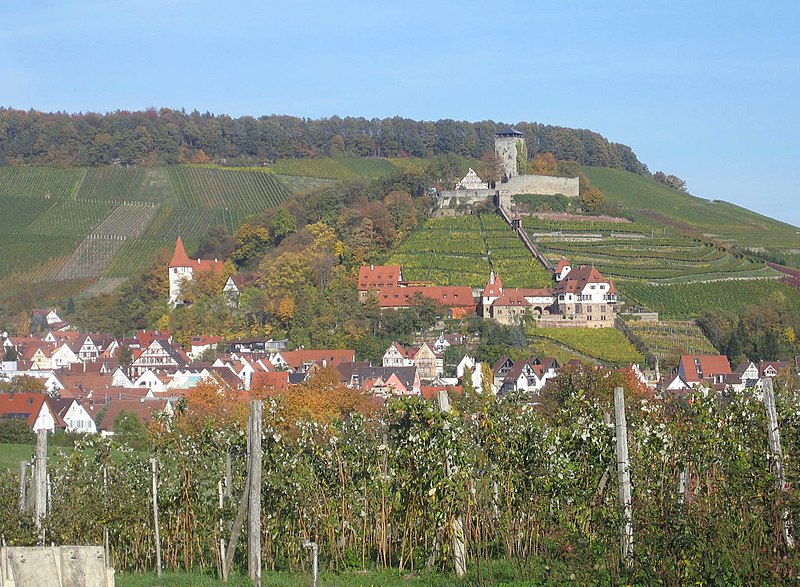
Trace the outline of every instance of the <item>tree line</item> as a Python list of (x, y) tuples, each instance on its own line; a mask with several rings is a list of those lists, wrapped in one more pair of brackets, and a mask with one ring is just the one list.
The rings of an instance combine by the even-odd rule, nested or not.
[[(399, 117), (386, 118), (340, 117), (313, 119), (281, 115), (235, 117), (163, 108), (136, 112), (120, 111), (105, 114), (26, 111), (0, 107), (0, 165), (70, 165), (95, 166), (115, 163), (135, 165), (155, 165), (212, 160), (229, 164), (254, 164), (289, 158), (338, 157), (428, 157), (449, 153), (477, 159), (494, 148), (494, 133), (508, 124), (492, 121), (469, 122), (452, 120), (420, 121)], [(630, 147), (609, 141), (596, 132), (521, 121), (514, 126), (525, 135), (530, 156), (538, 152), (550, 152), (559, 160), (570, 160), (586, 165), (620, 168), (639, 174), (650, 174)]]

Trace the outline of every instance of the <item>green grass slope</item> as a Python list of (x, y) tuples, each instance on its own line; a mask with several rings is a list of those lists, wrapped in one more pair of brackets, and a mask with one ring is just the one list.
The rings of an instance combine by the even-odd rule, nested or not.
[(658, 221), (660, 215), (674, 221), (678, 228), (684, 227), (692, 229), (705, 236), (744, 248), (777, 252), (800, 247), (800, 227), (778, 221), (724, 201), (703, 199), (665, 186), (649, 178), (636, 175), (626, 171), (614, 169), (587, 167), (583, 170), (594, 184), (605, 192), (607, 199), (620, 205), (636, 219), (656, 227), (664, 225)]

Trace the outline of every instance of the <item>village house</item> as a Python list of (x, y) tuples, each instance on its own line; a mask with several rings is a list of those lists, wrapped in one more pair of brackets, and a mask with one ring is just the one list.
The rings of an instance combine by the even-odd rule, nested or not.
[(226, 298), (232, 307), (237, 307), (241, 293), (246, 289), (255, 285), (258, 275), (253, 273), (247, 273), (245, 274), (235, 274), (229, 276), (223, 288), (223, 294)]
[(400, 343), (393, 342), (385, 352), (382, 358), (382, 367), (403, 367), (415, 365), (413, 357), (409, 359), (408, 351), (411, 350), (416, 354), (416, 349), (405, 349)]
[(607, 327), (613, 327), (616, 317), (615, 305), (617, 301), (617, 291), (612, 281), (603, 277), (594, 266), (583, 266), (567, 272), (557, 284), (553, 292), (556, 299), (555, 311), (545, 320), (540, 323), (547, 326), (564, 326), (563, 320), (573, 321), (575, 326), (594, 328)]
[(173, 371), (183, 368), (190, 363), (190, 359), (180, 347), (171, 343), (168, 339), (153, 339), (147, 346), (134, 353), (134, 360), (132, 361), (130, 370), (134, 377), (137, 377), (147, 370), (153, 370), (158, 369), (168, 371)]
[(716, 384), (724, 384), (727, 376), (732, 375), (730, 364), (726, 356), (722, 355), (681, 355), (678, 368), (678, 374), (682, 380), (691, 386), (700, 385), (707, 385), (712, 387)]
[(169, 302), (173, 307), (183, 303), (181, 289), (188, 283), (192, 281), (195, 273), (211, 271), (217, 273), (223, 271), (224, 267), (224, 263), (218, 259), (208, 260), (190, 260), (187, 255), (180, 236), (176, 240), (175, 249), (168, 267), (169, 285)]
[(35, 393), (24, 393), (13, 392), (9, 393), (0, 393), (0, 419), (24, 420), (33, 432), (46, 431), (53, 432), (57, 429), (63, 429), (65, 425), (63, 420), (59, 417), (50, 397), (45, 394)]
[(402, 280), (402, 270), (400, 266), (396, 265), (374, 265), (362, 266), (359, 269), (358, 284), (358, 290), (361, 301), (365, 301), (370, 291), (381, 291), (385, 289), (393, 289), (401, 287)]
[(97, 432), (96, 424), (93, 415), (89, 413), (80, 401), (76, 399), (65, 398), (59, 399), (51, 399), (50, 402), (60, 418), (65, 424), (65, 432), (72, 433), (93, 434)]

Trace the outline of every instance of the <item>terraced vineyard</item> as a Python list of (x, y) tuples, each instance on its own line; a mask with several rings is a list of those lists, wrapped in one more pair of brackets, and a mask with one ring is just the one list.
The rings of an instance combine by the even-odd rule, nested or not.
[(740, 247), (782, 254), (788, 249), (800, 249), (800, 228), (761, 215), (730, 203), (717, 200), (709, 201), (667, 187), (651, 179), (620, 170), (586, 167), (584, 171), (593, 183), (605, 192), (607, 199), (618, 204), (636, 220), (655, 227), (664, 226), (665, 221), (674, 227), (689, 229), (706, 236)]
[(452, 218), (430, 219), (422, 227), (417, 229), (404, 241), (394, 248), (388, 262), (402, 266), (404, 278), (411, 281), (428, 281), (438, 285), (459, 285), (480, 286), (485, 285), (490, 270), (485, 243), (482, 238), (478, 216), (463, 216)]
[(793, 305), (796, 312), (800, 313), (800, 293), (789, 285), (778, 280), (729, 280), (716, 282), (684, 284), (657, 285), (634, 282), (620, 282), (619, 286), (632, 302), (658, 312), (662, 318), (685, 320), (696, 316), (705, 310), (722, 308), (735, 312), (742, 312), (747, 306), (763, 302), (773, 296), (786, 297)]
[(671, 321), (649, 322), (637, 320), (631, 320), (626, 323), (628, 329), (642, 340), (653, 355), (661, 361), (669, 354), (678, 349), (691, 354), (718, 354), (718, 351), (705, 336), (700, 328), (693, 321)]
[(289, 195), (286, 189), (271, 174), (260, 172), (241, 172), (220, 169), (189, 167), (170, 167), (169, 174), (181, 204), (188, 207), (219, 208), (228, 208), (252, 212), (261, 211), (277, 205), (284, 201)]
[(499, 217), (495, 215), (484, 214), (480, 216), (493, 269), (502, 279), (507, 287), (529, 287), (538, 288), (553, 287), (552, 275), (538, 262), (526, 248), (515, 232)]
[[(607, 277), (650, 282), (684, 282), (741, 277), (771, 277), (777, 275), (764, 261), (745, 255), (736, 255), (707, 241), (664, 230), (659, 234), (641, 224), (587, 223), (595, 226), (591, 229), (579, 230), (579, 223), (573, 222), (555, 232), (548, 232), (536, 227), (537, 222), (533, 219), (526, 219), (525, 224), (527, 233), (551, 262), (555, 263), (563, 256), (575, 265), (594, 265)], [(558, 223), (547, 223), (552, 230)], [(624, 232), (617, 230), (621, 226), (627, 228)]]
[(121, 167), (91, 168), (0, 167), (0, 244), (4, 253), (0, 258), (0, 302), (23, 289), (40, 294), (44, 289), (36, 284), (47, 283), (46, 299), (77, 295), (82, 287), (103, 291), (150, 263), (157, 251), (173, 244), (179, 233), (191, 249), (212, 225), (224, 225), (233, 233), (244, 217), (283, 202), (290, 193), (273, 175), (259, 171), (239, 171), (199, 168), (127, 168)]

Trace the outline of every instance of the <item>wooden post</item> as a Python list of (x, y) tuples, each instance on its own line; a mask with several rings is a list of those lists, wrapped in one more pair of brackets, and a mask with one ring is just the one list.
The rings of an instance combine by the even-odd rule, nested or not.
[[(250, 480), (251, 470), (249, 463), (250, 458), (248, 454), (247, 476), (245, 483), (236, 518), (231, 529), (231, 534), (226, 551), (225, 568), (229, 571), (232, 567), (234, 555), (237, 547), (249, 501)], [(248, 432), (250, 428), (248, 421)]]
[(254, 399), (251, 403), (251, 410), (249, 434), (250, 460), (249, 458), (250, 472), (249, 511), (248, 516), (248, 568), (249, 576), (255, 586), (260, 587), (261, 583), (261, 513), (262, 443), (263, 401)]
[(624, 390), (621, 386), (614, 389), (617, 469), (619, 486), (619, 506), (621, 514), (621, 534), (620, 539), (622, 559), (629, 565), (632, 563), (633, 543), (631, 490), (630, 473), (630, 463), (628, 453), (627, 428), (625, 410)]
[(218, 481), (219, 515), (219, 530), (220, 566), (221, 575), (224, 581), (227, 581), (227, 570), (225, 566), (226, 555), (225, 552), (224, 529), (223, 511), (224, 505), (223, 480)]
[(27, 470), (28, 463), (25, 461), (20, 461), (19, 490), (19, 501), (18, 506), (20, 513), (24, 513), (26, 509)]
[(42, 521), (47, 513), (47, 430), (41, 430), (37, 432), (37, 440), (35, 464), (35, 521), (37, 529), (42, 529)]
[(225, 485), (224, 489), (226, 498), (230, 498), (232, 494), (232, 467), (230, 449), (226, 452), (225, 473)]
[[(769, 445), (772, 456), (772, 465), (776, 480), (776, 484), (780, 492), (786, 492), (787, 488), (783, 466), (783, 457), (772, 379), (765, 377), (763, 387), (763, 398), (768, 424), (768, 433)], [(789, 512), (786, 508), (781, 514), (781, 530), (786, 546), (790, 549), (794, 549), (794, 539), (792, 535), (792, 520)]]
[(160, 537), (157, 492), (157, 462), (156, 458), (151, 458), (152, 478), (153, 515), (155, 539), (156, 561), (156, 569), (157, 577), (161, 577), (162, 572), (161, 563), (161, 550)]
[[(462, 577), (466, 574), (466, 549), (464, 540), (463, 523), (460, 514), (454, 512), (452, 524), (452, 537), (451, 546), (455, 569), (457, 576)], [(446, 413), (450, 413), (450, 407), (449, 398), (446, 390), (440, 390), (438, 393), (438, 401), (440, 412)], [(449, 455), (445, 454), (445, 465), (447, 477), (451, 476), (451, 467)]]

